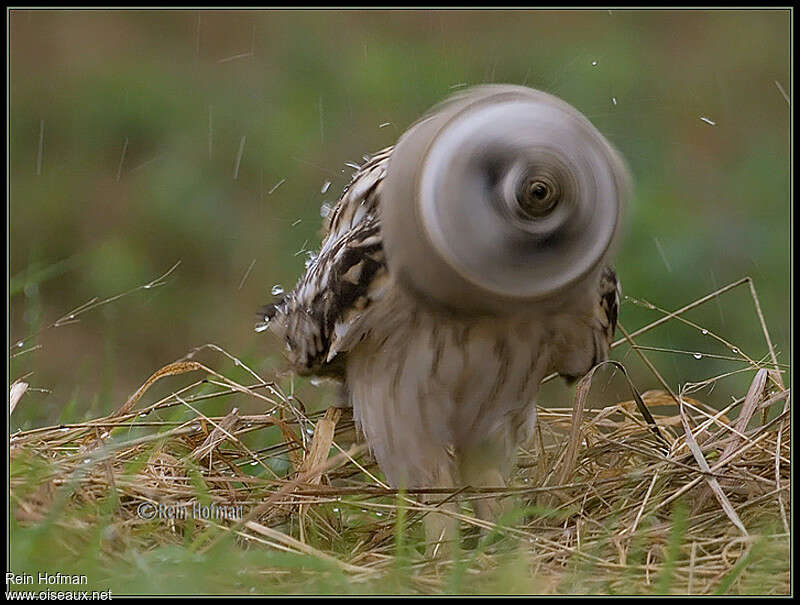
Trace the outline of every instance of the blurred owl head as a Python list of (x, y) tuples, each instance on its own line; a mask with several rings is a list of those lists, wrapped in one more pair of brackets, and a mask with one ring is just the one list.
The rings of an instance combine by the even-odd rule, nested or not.
[(382, 192), (381, 223), (389, 267), (403, 287), (431, 305), (465, 313), (502, 314), (537, 305), (555, 305), (570, 292), (595, 279), (613, 249), (620, 232), (622, 213), (630, 193), (630, 175), (621, 157), (585, 116), (561, 99), (537, 90), (515, 85), (489, 85), (469, 89), (437, 105), (402, 136), (392, 154)]

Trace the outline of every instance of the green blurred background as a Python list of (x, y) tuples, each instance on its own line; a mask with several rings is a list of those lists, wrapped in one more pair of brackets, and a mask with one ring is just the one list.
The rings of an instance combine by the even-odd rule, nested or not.
[[(204, 12), (188, 11), (15, 11), (10, 12), (10, 366), (12, 379), (25, 375), (32, 386), (14, 413), (12, 429), (114, 410), (155, 370), (205, 343), (216, 343), (282, 384), (314, 407), (330, 403), (337, 389), (288, 376), (281, 364), (280, 348), (269, 336), (253, 333), (254, 313), (277, 283), (289, 289), (303, 270), (304, 252), (318, 246), (321, 204), (333, 204), (352, 171), (344, 164), (390, 144), (421, 112), (462, 86), (486, 82), (523, 83), (557, 94), (584, 112), (627, 158), (637, 182), (628, 235), (617, 262), (625, 293), (672, 310), (747, 274), (753, 276), (781, 363), (790, 364), (790, 104), (790, 15), (788, 11), (331, 11)], [(672, 386), (747, 367), (741, 362), (691, 355), (695, 352), (732, 356), (730, 351), (695, 329), (673, 322), (641, 338), (641, 344), (687, 352), (648, 352)], [(768, 353), (748, 290), (740, 288), (688, 315), (757, 359)], [(138, 291), (80, 317), (80, 322), (34, 333), (94, 297), (105, 298), (155, 279), (180, 259), (181, 264), (162, 287)], [(753, 374), (741, 373), (700, 397), (718, 405), (742, 394)], [(625, 302), (620, 320), (630, 331), (660, 316), (658, 312)], [(614, 353), (628, 364), (641, 390), (659, 386), (625, 345)], [(202, 359), (223, 372), (237, 372), (230, 361), (208, 355)], [(551, 391), (546, 405), (567, 405), (566, 392)]]

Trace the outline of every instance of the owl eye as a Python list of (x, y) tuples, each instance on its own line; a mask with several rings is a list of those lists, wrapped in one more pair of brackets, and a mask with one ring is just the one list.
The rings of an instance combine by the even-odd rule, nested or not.
[(552, 211), (558, 203), (560, 199), (560, 193), (558, 188), (552, 180), (545, 176), (536, 175), (523, 179), (520, 187), (517, 193), (516, 200), (519, 208), (526, 218), (535, 219), (544, 217)]

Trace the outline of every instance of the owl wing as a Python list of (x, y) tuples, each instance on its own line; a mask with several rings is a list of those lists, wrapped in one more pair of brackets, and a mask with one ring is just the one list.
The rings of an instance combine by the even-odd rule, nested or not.
[(615, 271), (611, 266), (606, 266), (601, 271), (597, 285), (592, 295), (591, 308), (588, 315), (560, 314), (550, 318), (550, 326), (553, 333), (557, 335), (554, 340), (553, 370), (572, 383), (587, 373), (598, 363), (608, 358), (618, 319), (621, 291), (620, 284)]
[(344, 374), (345, 353), (366, 334), (366, 327), (371, 305), (383, 295), (389, 280), (382, 243), (378, 213), (380, 184), (384, 178), (392, 147), (376, 153), (359, 167), (326, 221), (325, 233), (319, 254), (311, 260), (295, 288), (281, 299), (265, 307), (259, 314), (260, 322), (255, 328), (260, 331), (268, 329), (286, 342), (289, 362), (298, 374), (325, 375), (342, 379)]
[(594, 331), (594, 356), (590, 367), (609, 358), (610, 346), (613, 340), (618, 320), (621, 292), (620, 282), (613, 267), (605, 266), (601, 274), (599, 284), (599, 299), (595, 314), (596, 327)]
[[(608, 347), (613, 340), (614, 335), (618, 320), (621, 295), (621, 284), (613, 267), (607, 265), (601, 274), (599, 290), (600, 295), (599, 306), (599, 320), (604, 332), (605, 339)], [(608, 352), (606, 349), (606, 357)]]

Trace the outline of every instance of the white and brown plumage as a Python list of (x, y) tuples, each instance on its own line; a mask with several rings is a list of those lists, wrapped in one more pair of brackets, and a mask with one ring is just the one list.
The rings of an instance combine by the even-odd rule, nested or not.
[[(626, 187), (625, 168), (603, 138), (572, 108), (551, 96), (527, 88), (494, 86), (478, 88), (440, 106), (406, 133), (396, 148), (387, 148), (370, 157), (357, 171), (328, 218), (321, 249), (293, 291), (263, 311), (263, 324), (285, 341), (290, 364), (299, 373), (334, 377), (343, 381), (356, 417), (387, 479), (396, 486), (499, 485), (506, 479), (516, 447), (536, 425), (535, 397), (541, 378), (553, 371), (573, 380), (607, 357), (619, 308), (619, 284), (607, 258), (618, 223), (618, 213)], [(589, 176), (563, 173), (584, 161), (558, 149), (574, 144), (593, 146), (591, 160), (608, 163)], [(457, 233), (451, 232), (448, 204), (463, 204), (477, 190), (475, 205), (491, 197), (489, 214), (467, 206)], [(544, 144), (525, 141), (503, 148), (506, 139), (544, 122), (547, 131), (531, 137), (544, 137)], [(446, 182), (426, 188), (427, 172), (443, 169)], [(502, 206), (509, 178), (515, 191), (511, 196), (523, 209)], [(480, 516), (497, 515), (496, 505), (488, 500), (475, 507)], [(587, 187), (601, 189), (590, 202), (596, 205), (583, 215)], [(527, 127), (524, 121), (542, 105), (544, 117)], [(436, 240), (442, 235), (463, 240), (451, 246)], [(567, 217), (548, 228), (554, 209)], [(490, 133), (471, 150), (459, 137), (471, 142)], [(457, 161), (445, 154), (456, 142)], [(485, 118), (490, 121), (473, 132), (468, 130)], [(582, 222), (577, 232), (570, 230), (570, 220)], [(522, 240), (503, 248), (520, 231)], [(605, 238), (599, 245), (582, 241)], [(480, 257), (482, 245), (491, 258)], [(546, 197), (556, 191), (556, 204)], [(578, 165), (576, 172), (595, 169)], [(576, 274), (564, 281), (564, 272)]]

